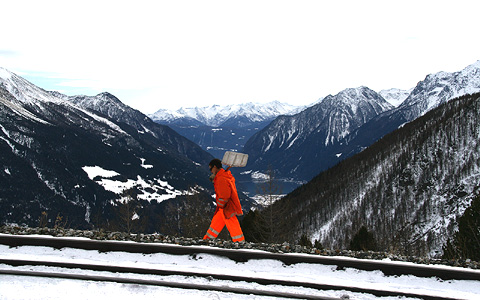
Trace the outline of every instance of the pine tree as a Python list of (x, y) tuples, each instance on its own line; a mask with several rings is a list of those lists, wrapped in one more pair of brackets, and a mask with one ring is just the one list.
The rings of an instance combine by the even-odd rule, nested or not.
[(368, 231), (366, 227), (362, 226), (358, 232), (355, 235), (350, 243), (350, 247), (349, 248), (350, 250), (359, 251), (376, 250), (376, 243), (372, 233)]
[(462, 216), (458, 220), (458, 230), (455, 234), (452, 241), (448, 240), (443, 249), (444, 253), (444, 258), (451, 259), (471, 259), (476, 261), (480, 261), (480, 195), (476, 195), (478, 196), (472, 201), (471, 206), (467, 208)]
[(268, 242), (268, 229), (264, 220), (260, 215), (260, 212), (257, 210), (250, 210), (243, 218), (241, 221), (241, 227), (245, 237), (246, 241), (253, 242)]
[(300, 246), (304, 246), (308, 248), (312, 248), (313, 246), (311, 242), (308, 238), (306, 234), (303, 234), (300, 239), (298, 243)]

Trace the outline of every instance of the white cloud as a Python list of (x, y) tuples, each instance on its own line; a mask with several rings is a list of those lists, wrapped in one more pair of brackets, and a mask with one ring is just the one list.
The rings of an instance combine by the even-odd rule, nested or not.
[(365, 85), (377, 90), (394, 87), (408, 89), (430, 73), (441, 71), (457, 71), (479, 59), (478, 52), (480, 41), (476, 38), (478, 1), (387, 1), (183, 1), (50, 1), (18, 1), (1, 4), (9, 13), (0, 19), (1, 28), (10, 28), (2, 33), (2, 40), (9, 49), (0, 49), (0, 65), (25, 75), (42, 73), (59, 79), (50, 81), (52, 87), (64, 91), (92, 93), (109, 91), (131, 106), (146, 112), (152, 112), (160, 108), (246, 102), (250, 101), (263, 102), (278, 100), (293, 103), (308, 104), (330, 93), (334, 94), (345, 88)]

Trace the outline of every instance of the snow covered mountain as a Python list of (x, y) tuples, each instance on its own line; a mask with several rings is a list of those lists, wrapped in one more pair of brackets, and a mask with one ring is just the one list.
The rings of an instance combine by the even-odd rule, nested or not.
[[(334, 96), (330, 95), (317, 104), (293, 116), (280, 116), (262, 130), (248, 140), (243, 150), (249, 154), (249, 169), (262, 172), (268, 169), (271, 164), (281, 177), (292, 178), (296, 180), (309, 180), (321, 170), (326, 167), (325, 158), (327, 151), (331, 153), (339, 153), (334, 151), (340, 142), (353, 131), (377, 115), (393, 108), (386, 100), (374, 91), (366, 87), (347, 89)], [(334, 160), (338, 158), (333, 155)]]
[(167, 124), (183, 122), (189, 120), (193, 122), (196, 121), (203, 125), (215, 127), (246, 127), (256, 123), (260, 123), (271, 120), (280, 115), (289, 114), (297, 112), (304, 108), (299, 106), (295, 106), (277, 101), (273, 101), (265, 104), (248, 102), (250, 103), (229, 105), (224, 106), (216, 105), (205, 107), (181, 108), (175, 111), (161, 109), (150, 116), (152, 120), (162, 124)]
[[(54, 218), (58, 214), (66, 215), (72, 226), (82, 228), (96, 225), (94, 219), (112, 222), (115, 218), (113, 212), (119, 200), (125, 200), (125, 192), (129, 191), (128, 198), (143, 202), (144, 215), (152, 213), (154, 206), (159, 213), (165, 203), (186, 197), (191, 194), (203, 193), (206, 199), (210, 199), (211, 187), (206, 166), (212, 157), (195, 144), (166, 126), (155, 123), (146, 116), (122, 103), (112, 95), (104, 93), (92, 97), (82, 96), (69, 97), (58, 93), (46, 91), (0, 67), (0, 160), (2, 167), (0, 171), (0, 210), (5, 213), (0, 217), (2, 222), (32, 225), (38, 225), (38, 219), (44, 212)], [(150, 231), (159, 229), (163, 221), (148, 224)]]
[(266, 126), (275, 118), (280, 115), (291, 114), (301, 111), (304, 107), (291, 105), (275, 101), (265, 104), (255, 103), (251, 103), (223, 106), (215, 105), (208, 107), (182, 108), (176, 111), (160, 110), (150, 116), (155, 122), (168, 125), (177, 132), (198, 144), (203, 149), (218, 158), (222, 158), (226, 151), (240, 151), (243, 147), (246, 141), (254, 134)]
[(439, 105), (459, 96), (476, 93), (480, 91), (480, 60), (460, 71), (451, 73), (443, 72), (428, 75), (423, 81), (419, 82), (407, 99), (397, 108), (406, 113), (407, 120), (412, 120), (420, 116)]
[(413, 88), (409, 90), (403, 90), (395, 88), (390, 89), (386, 90), (381, 90), (379, 93), (384, 99), (395, 107), (397, 107), (401, 104), (402, 104), (405, 99), (409, 96), (413, 89)]
[[(404, 101), (397, 107), (393, 107), (380, 95), (372, 91), (368, 93), (359, 92), (362, 88), (355, 91), (349, 88), (335, 96), (328, 96), (318, 104), (296, 115), (288, 117), (279, 117), (245, 143), (244, 151), (250, 155), (249, 167), (253, 172), (263, 172), (271, 165), (278, 171), (278, 178), (293, 178), (297, 180), (309, 180), (322, 171), (351, 156), (363, 150), (388, 133), (413, 120), (424, 114), (433, 108), (457, 96), (480, 91), (480, 60), (461, 71), (452, 73), (442, 72), (426, 76), (425, 80), (419, 82)], [(368, 111), (361, 111), (352, 99), (361, 94), (367, 95), (376, 102), (379, 107)], [(381, 92), (388, 97), (400, 101), (405, 95), (405, 91), (393, 89)], [(371, 107), (368, 103), (364, 108)]]
[(364, 149), (385, 135), (397, 129), (407, 123), (416, 119), (439, 105), (449, 101), (455, 97), (480, 92), (480, 61), (477, 62), (460, 71), (451, 73), (443, 72), (427, 75), (423, 81), (420, 81), (407, 98), (397, 107), (389, 111), (383, 113), (377, 116), (356, 130), (345, 139), (343, 146), (339, 151), (344, 154), (349, 153), (356, 153)]
[(472, 94), (444, 103), (420, 117), (384, 137), (360, 153), (321, 173), (307, 184), (297, 189), (275, 205), (292, 208), (284, 219), (287, 240), (305, 234), (312, 240), (319, 240), (326, 248), (337, 249), (344, 249), (363, 225), (373, 234), (379, 250), (401, 253), (405, 255), (434, 256), (440, 255), (447, 239), (451, 238), (457, 226), (456, 219), (461, 216), (472, 200), (480, 191), (480, 93)]
[(441, 72), (427, 75), (425, 79), (419, 82), (416, 87), (409, 90), (392, 89), (379, 91), (379, 94), (383, 96), (386, 100), (399, 109), (407, 109), (411, 111), (411, 115), (408, 119), (412, 120), (434, 108), (441, 104), (446, 102), (451, 99), (468, 94), (477, 93), (480, 89), (480, 60), (459, 71), (450, 73), (448, 72)]

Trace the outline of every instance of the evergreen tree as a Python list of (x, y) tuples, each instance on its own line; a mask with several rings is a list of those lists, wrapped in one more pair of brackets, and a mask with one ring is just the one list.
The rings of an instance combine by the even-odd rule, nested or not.
[(313, 246), (311, 242), (308, 238), (306, 234), (303, 234), (300, 239), (298, 243), (300, 246), (304, 246), (308, 248), (312, 248)]
[(314, 248), (318, 249), (319, 250), (324, 249), (324, 248), (320, 241), (316, 240), (315, 240), (314, 244)]
[(358, 232), (355, 235), (350, 243), (350, 247), (349, 248), (350, 250), (359, 251), (376, 250), (376, 243), (372, 233), (368, 231), (366, 227), (362, 226)]
[(455, 234), (452, 241), (448, 240), (443, 249), (444, 253), (444, 258), (451, 259), (471, 259), (476, 261), (480, 261), (480, 195), (476, 195), (478, 196), (472, 201), (471, 206), (467, 208), (462, 216), (458, 220), (458, 230)]
[(251, 210), (246, 214), (245, 214), (243, 218), (240, 223), (241, 223), (241, 227), (246, 241), (253, 242), (267, 242), (268, 238), (268, 230), (263, 218), (260, 216), (260, 212), (257, 210)]

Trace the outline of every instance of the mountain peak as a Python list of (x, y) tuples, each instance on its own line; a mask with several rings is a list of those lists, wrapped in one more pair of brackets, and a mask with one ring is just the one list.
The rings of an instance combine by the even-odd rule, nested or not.
[(192, 119), (209, 126), (219, 126), (224, 123), (233, 118), (245, 118), (253, 122), (260, 122), (271, 119), (283, 114), (296, 113), (300, 107), (277, 101), (273, 101), (268, 103), (256, 103), (250, 102), (243, 104), (232, 104), (224, 106), (216, 104), (204, 107), (193, 107), (185, 108), (183, 107), (175, 111), (171, 110), (161, 109), (149, 116), (158, 123), (170, 123), (179, 119)]
[(348, 88), (343, 90), (336, 95), (339, 97), (341, 97), (355, 101), (361, 101), (364, 97), (365, 94), (372, 94), (377, 93), (367, 87), (363, 86), (359, 86), (361, 87), (353, 88)]
[(480, 69), (480, 60), (477, 60), (476, 62), (466, 67), (464, 70), (471, 69), (473, 68)]
[(384, 99), (395, 107), (398, 107), (409, 95), (412, 92), (413, 88), (412, 88), (408, 90), (404, 90), (396, 88), (391, 88), (389, 89), (381, 90), (379, 93)]
[(399, 108), (404, 109), (409, 111), (409, 119), (413, 119), (442, 104), (454, 98), (467, 94), (473, 94), (480, 91), (480, 60), (459, 71), (450, 73), (448, 72), (440, 72), (427, 75), (424, 80), (419, 82), (412, 92)]
[(319, 103), (320, 107), (325, 107), (328, 109), (338, 109), (342, 107), (344, 109), (348, 109), (353, 112), (357, 112), (360, 107), (364, 107), (365, 105), (369, 105), (375, 108), (376, 113), (383, 111), (389, 110), (394, 107), (384, 99), (381, 95), (367, 87), (362, 86), (357, 88), (348, 88), (343, 90), (334, 96), (330, 95), (326, 97)]
[[(310, 179), (322, 169), (332, 165), (327, 154), (331, 151), (336, 154), (335, 150), (339, 147), (342, 140), (355, 130), (377, 115), (393, 108), (386, 100), (377, 93), (367, 87), (362, 86), (357, 88), (348, 88), (335, 95), (329, 95), (320, 102), (292, 116), (277, 118), (261, 131), (247, 141), (244, 148), (244, 152), (249, 154), (250, 168), (255, 171), (266, 170), (270, 164), (276, 164), (279, 177), (303, 181)], [(338, 162), (338, 157), (334, 157), (334, 161)]]
[(97, 94), (96, 97), (103, 97), (113, 99), (117, 99), (118, 101), (118, 98), (110, 93), (108, 92), (104, 92)]
[(5, 79), (3, 80), (7, 80), (11, 78), (12, 74), (11, 72), (6, 69), (2, 67), (0, 67), (0, 78)]

